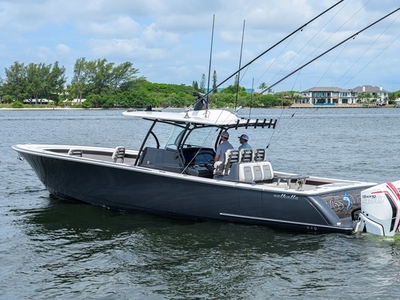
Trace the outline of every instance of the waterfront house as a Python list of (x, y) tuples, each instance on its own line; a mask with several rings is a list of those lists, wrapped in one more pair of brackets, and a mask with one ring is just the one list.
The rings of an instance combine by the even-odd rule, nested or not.
[(361, 103), (370, 102), (374, 102), (378, 105), (383, 105), (387, 104), (388, 93), (390, 93), (388, 91), (383, 89), (382, 86), (378, 87), (378, 86), (365, 85), (363, 86), (359, 86), (355, 88), (352, 90), (357, 96)]
[(302, 97), (303, 97), (302, 101), (307, 104), (322, 105), (348, 104), (356, 103), (357, 97), (353, 94), (352, 94), (350, 90), (344, 89), (337, 87), (314, 87), (309, 89), (302, 92)]
[(368, 85), (358, 86), (352, 89), (344, 89), (337, 87), (315, 87), (302, 91), (302, 98), (301, 103), (305, 104), (322, 105), (350, 104), (375, 102), (378, 105), (385, 105), (387, 100), (388, 94), (389, 92), (380, 87)]

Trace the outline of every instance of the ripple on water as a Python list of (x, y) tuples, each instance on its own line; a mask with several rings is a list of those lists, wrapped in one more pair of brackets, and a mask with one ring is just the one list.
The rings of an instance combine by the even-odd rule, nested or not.
[[(131, 119), (122, 117), (118, 111), (79, 111), (21, 112), (1, 112), (9, 117), (0, 119), (0, 128), (9, 134), (2, 136), (0, 184), (0, 298), (9, 299), (259, 299), (277, 298), (320, 299), (378, 299), (399, 298), (400, 238), (384, 239), (365, 234), (353, 236), (345, 236), (333, 234), (316, 236), (297, 234), (260, 227), (210, 222), (197, 223), (140, 214), (125, 214), (97, 207), (59, 200), (50, 196), (26, 162), (20, 161), (10, 146), (17, 143), (55, 143), (101, 145), (113, 147), (122, 143), (130, 147), (135, 147), (137, 135), (144, 134), (144, 125), (139, 122), (134, 123), (134, 133)], [(260, 118), (270, 115), (282, 116), (273, 135), (261, 140), (249, 127), (248, 132), (254, 147), (265, 147), (269, 141), (268, 156), (276, 169), (341, 178), (353, 178), (381, 182), (400, 178), (397, 155), (399, 135), (394, 128), (400, 128), (400, 119), (396, 110), (338, 110), (297, 111), (253, 110)], [(246, 116), (248, 111), (240, 110)]]

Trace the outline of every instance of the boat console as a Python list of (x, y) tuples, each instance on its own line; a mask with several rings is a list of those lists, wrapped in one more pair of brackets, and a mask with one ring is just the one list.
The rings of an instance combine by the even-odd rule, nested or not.
[(163, 149), (162, 148), (146, 147), (141, 155), (138, 165), (144, 167), (152, 168), (162, 170), (178, 173), (184, 173), (195, 176), (211, 178), (213, 177), (213, 162), (215, 154), (214, 150), (212, 148), (188, 147), (181, 150), (182, 156), (179, 152), (179, 150), (169, 148)]

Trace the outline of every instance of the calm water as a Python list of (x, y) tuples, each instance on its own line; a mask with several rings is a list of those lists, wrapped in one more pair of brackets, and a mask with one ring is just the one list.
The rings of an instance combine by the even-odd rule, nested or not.
[[(121, 111), (67, 110), (41, 111), (20, 111), (0, 110), (1, 151), (0, 167), (0, 299), (283, 299), (400, 299), (400, 237), (388, 239), (365, 234), (353, 236), (332, 234), (316, 236), (297, 234), (260, 227), (208, 222), (198, 223), (168, 219), (142, 214), (125, 214), (98, 207), (61, 201), (50, 196), (26, 162), (20, 161), (10, 146), (17, 143), (50, 143), (137, 147), (148, 123), (123, 117)], [(381, 182), (400, 179), (400, 109), (301, 109), (297, 110), (252, 110), (253, 117), (279, 118), (279, 126), (274, 130), (236, 132), (249, 134), (252, 147), (268, 147), (268, 155), (275, 169), (322, 176)], [(248, 116), (249, 111), (242, 111), (243, 116)], [(237, 138), (231, 141), (237, 147)]]

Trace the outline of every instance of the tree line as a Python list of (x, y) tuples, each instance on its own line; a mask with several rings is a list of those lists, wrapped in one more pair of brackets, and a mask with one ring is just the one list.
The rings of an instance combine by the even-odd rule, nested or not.
[[(172, 84), (154, 83), (147, 81), (145, 77), (139, 75), (139, 70), (133, 67), (132, 62), (125, 62), (118, 65), (105, 59), (101, 59), (89, 61), (84, 58), (78, 58), (75, 63), (72, 78), (68, 84), (65, 73), (66, 69), (57, 62), (52, 64), (36, 63), (25, 64), (17, 62), (5, 70), (5, 79), (0, 78), (0, 104), (9, 104), (15, 107), (27, 107), (41, 104), (42, 99), (53, 100), (49, 105), (60, 106), (68, 105), (74, 99), (78, 107), (91, 108), (111, 108), (115, 107), (132, 108), (145, 107), (150, 104), (154, 107), (186, 107), (194, 103), (193, 92), (207, 93), (207, 90), (204, 73), (199, 86), (198, 81), (193, 81), (192, 86), (181, 84)], [(245, 88), (239, 86), (236, 80), (234, 84), (217, 92), (217, 74), (214, 70), (212, 81), (212, 91), (208, 99), (211, 107), (252, 106), (272, 106), (279, 105), (280, 99), (273, 95), (258, 95), (247, 92)]]
[[(60, 106), (69, 105), (74, 98), (78, 107), (89, 108), (111, 108), (115, 107), (128, 108), (140, 108), (145, 107), (149, 104), (155, 107), (186, 107), (192, 105), (195, 100), (193, 96), (194, 92), (207, 93), (206, 76), (203, 73), (200, 84), (193, 80), (192, 86), (173, 84), (154, 83), (147, 81), (145, 77), (139, 75), (139, 70), (133, 67), (131, 62), (116, 64), (103, 59), (89, 61), (84, 58), (78, 58), (75, 63), (72, 77), (69, 84), (65, 73), (66, 69), (57, 62), (52, 64), (36, 63), (25, 64), (17, 62), (5, 69), (5, 78), (0, 78), (0, 104), (9, 104), (15, 107), (26, 107), (30, 105), (40, 105), (42, 99), (53, 100), (49, 105)], [(210, 107), (256, 107), (289, 106), (298, 97), (294, 91), (262, 94), (255, 92), (248, 92), (244, 87), (240, 87), (236, 76), (234, 84), (225, 88), (217, 90), (217, 74), (215, 70), (212, 79), (212, 87), (208, 99)], [(261, 84), (259, 89), (264, 89), (266, 84)]]

